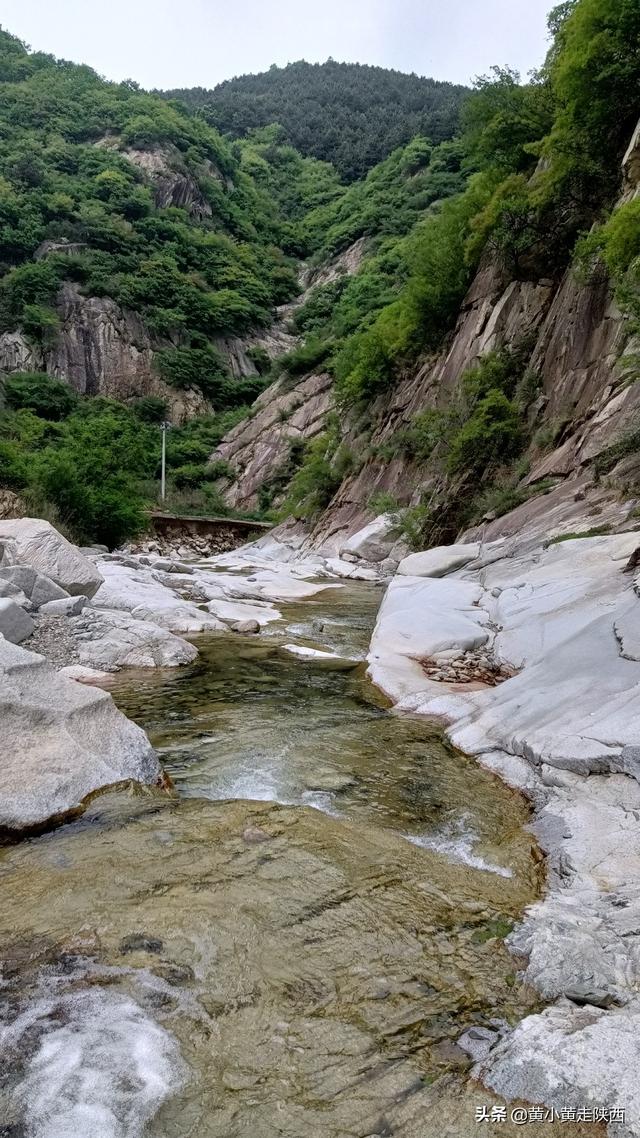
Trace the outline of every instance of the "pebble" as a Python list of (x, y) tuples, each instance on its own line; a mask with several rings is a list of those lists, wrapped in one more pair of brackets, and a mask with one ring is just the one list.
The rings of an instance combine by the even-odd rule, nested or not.
[(422, 665), (425, 674), (433, 681), (454, 684), (466, 684), (474, 682), (481, 682), (488, 686), (495, 686), (510, 677), (512, 673), (504, 669), (484, 652), (480, 654), (471, 652), (466, 654), (456, 651), (454, 657), (444, 653), (439, 653), (432, 658), (423, 660)]

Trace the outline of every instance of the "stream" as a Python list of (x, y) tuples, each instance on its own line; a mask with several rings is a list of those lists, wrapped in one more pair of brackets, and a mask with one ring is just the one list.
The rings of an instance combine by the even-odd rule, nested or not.
[[(476, 1107), (498, 1101), (466, 1077), (471, 1064), (454, 1042), (466, 1027), (511, 1024), (539, 1007), (536, 994), (522, 984), (503, 938), (543, 885), (539, 856), (526, 827), (530, 810), (522, 798), (450, 746), (439, 729), (417, 718), (392, 714), (366, 678), (363, 660), (381, 595), (375, 587), (350, 585), (283, 608), (283, 619), (257, 637), (222, 634), (199, 639), (200, 658), (188, 668), (120, 673), (108, 685), (121, 709), (146, 729), (174, 783), (174, 790), (116, 789), (95, 798), (81, 819), (0, 851), (2, 973), (0, 1135), (5, 1138), (332, 1138), (401, 1135), (405, 1138), (469, 1137)], [(346, 662), (294, 657), (282, 647), (292, 642), (338, 651)], [(554, 1124), (532, 1124), (528, 1134), (554, 1135)], [(521, 1128), (506, 1121), (494, 1132), (515, 1135)], [(598, 1128), (575, 1126), (572, 1135), (598, 1133)]]

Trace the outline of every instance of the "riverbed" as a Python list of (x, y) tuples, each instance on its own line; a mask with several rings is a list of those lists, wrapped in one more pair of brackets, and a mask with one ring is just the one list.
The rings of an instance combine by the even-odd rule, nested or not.
[[(3, 978), (0, 1134), (17, 1138), (240, 1138), (335, 1138), (375, 1135), (467, 1137), (475, 1128), (474, 1109), (498, 1100), (466, 1079), (471, 1062), (455, 1044), (462, 1031), (476, 1025), (503, 1031), (539, 1006), (535, 993), (523, 985), (503, 939), (544, 885), (540, 857), (527, 826), (530, 809), (523, 798), (450, 746), (441, 731), (421, 718), (393, 714), (366, 678), (363, 660), (381, 595), (377, 587), (326, 589), (303, 604), (281, 606), (284, 618), (257, 637), (222, 633), (198, 640), (199, 660), (185, 668), (120, 674), (109, 685), (119, 707), (147, 730), (174, 785), (171, 791), (122, 789), (97, 797), (80, 820), (0, 852)], [(295, 657), (285, 648), (290, 643), (336, 652), (339, 660)], [(532, 1123), (527, 1133), (553, 1135), (554, 1125)], [(498, 1121), (495, 1133), (516, 1134), (521, 1128)], [(595, 1133), (597, 1128), (573, 1126), (573, 1135)]]

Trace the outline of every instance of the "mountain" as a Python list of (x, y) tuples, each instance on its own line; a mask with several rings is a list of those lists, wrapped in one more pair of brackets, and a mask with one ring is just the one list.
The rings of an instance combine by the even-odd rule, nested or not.
[[(292, 357), (281, 360), (282, 376), (259, 400), (250, 419), (235, 426), (214, 453), (234, 470), (225, 496), (236, 508), (271, 507), (275, 518), (298, 518), (316, 544), (334, 548), (380, 513), (393, 513), (406, 539), (418, 549), (450, 542), (478, 527), (490, 537), (512, 534), (531, 518), (543, 529), (576, 519), (597, 529), (634, 518), (640, 486), (640, 377), (638, 347), (640, 328), (640, 10), (634, 0), (575, 0), (552, 13), (554, 41), (542, 73), (525, 85), (511, 72), (502, 70), (480, 83), (467, 104), (460, 138), (434, 149), (416, 176), (416, 192), (426, 192), (446, 161), (457, 154), (462, 185), (423, 210), (404, 237), (349, 247), (324, 269), (293, 318), (306, 342)], [(384, 164), (350, 192), (373, 204)], [(413, 168), (407, 152), (399, 162)]]
[(274, 66), (264, 73), (237, 77), (208, 90), (200, 88), (165, 92), (169, 98), (176, 98), (197, 111), (220, 132), (233, 138), (244, 138), (253, 130), (277, 123), (282, 128), (281, 141), (290, 144), (302, 154), (331, 163), (345, 181), (358, 180), (393, 151), (418, 134), (437, 144), (456, 134), (461, 105), (469, 91), (465, 87), (370, 65), (343, 63), (330, 60), (320, 65), (299, 61), (282, 68)]
[(640, 11), (636, 0), (570, 0), (551, 13), (552, 46), (544, 68), (526, 84), (506, 68), (484, 78), (464, 101), (455, 138), (413, 137), (349, 185), (331, 163), (293, 148), (273, 122), (232, 141), (180, 102), (101, 80), (92, 70), (33, 53), (5, 32), (0, 40), (0, 399), (0, 487), (22, 494), (31, 512), (51, 517), (83, 540), (115, 544), (139, 529), (158, 489), (159, 420), (169, 417), (169, 503), (179, 511), (238, 510), (277, 520), (294, 516), (320, 541), (338, 539), (379, 512), (393, 512), (410, 542), (424, 548), (481, 524), (508, 528), (520, 510), (541, 510), (555, 493), (563, 509), (584, 491), (599, 518), (603, 485), (610, 500), (640, 484), (636, 406), (640, 406), (636, 334), (640, 324), (640, 149), (636, 129), (640, 75)]

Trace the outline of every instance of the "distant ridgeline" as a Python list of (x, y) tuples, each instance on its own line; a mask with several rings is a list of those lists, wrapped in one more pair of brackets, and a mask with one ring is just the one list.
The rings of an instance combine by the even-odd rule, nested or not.
[[(287, 408), (271, 432), (295, 443), (278, 471), (264, 471), (265, 486), (255, 509), (311, 515), (323, 508), (362, 455), (394, 389), (449, 336), (484, 250), (513, 281), (559, 280), (582, 234), (581, 263), (606, 262), (630, 319), (640, 319), (636, 268), (640, 247), (637, 199), (609, 216), (620, 185), (620, 159), (638, 116), (640, 9), (636, 0), (569, 0), (551, 13), (552, 46), (544, 69), (528, 84), (507, 69), (480, 80), (474, 91), (363, 65), (300, 63), (233, 80), (210, 91), (146, 93), (134, 83), (108, 84), (90, 69), (27, 50), (19, 40), (0, 30), (0, 486), (19, 491), (33, 513), (51, 517), (81, 540), (116, 543), (143, 526), (144, 506), (157, 498), (159, 421), (169, 415), (175, 425), (168, 438), (169, 511), (220, 514), (239, 471), (210, 454), (234, 424), (256, 415), (255, 397), (273, 382), (285, 389), (319, 373), (331, 384), (333, 412), (322, 435), (307, 446)], [(445, 419), (429, 412), (406, 429), (402, 447), (480, 485), (502, 459), (511, 463), (527, 442), (522, 357), (508, 356), (471, 378)], [(346, 427), (358, 441), (357, 454), (344, 447)], [(308, 290), (299, 301), (301, 261)]]
[(384, 68), (329, 60), (321, 65), (300, 61), (256, 75), (246, 75), (223, 82), (211, 90), (198, 88), (166, 92), (168, 98), (177, 98), (194, 110), (199, 110), (206, 121), (231, 138), (244, 138), (253, 130), (277, 123), (282, 127), (282, 139), (303, 154), (331, 163), (346, 182), (359, 179), (396, 149), (420, 134), (436, 143), (450, 139), (457, 131), (461, 106), (469, 88)]

